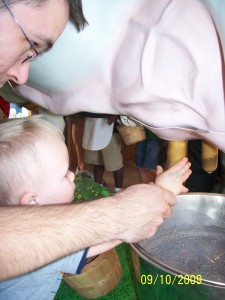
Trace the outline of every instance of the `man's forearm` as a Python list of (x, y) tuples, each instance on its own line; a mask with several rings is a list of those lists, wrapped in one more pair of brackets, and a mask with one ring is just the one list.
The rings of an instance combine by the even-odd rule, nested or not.
[(163, 218), (170, 215), (170, 206), (176, 202), (175, 195), (155, 185), (147, 185), (142, 184), (133, 186), (111, 197), (69, 205), (56, 205), (37, 207), (24, 206), (16, 207), (0, 207), (0, 280), (4, 280), (33, 270), (53, 261), (84, 248), (115, 240), (119, 240), (127, 242), (135, 242), (151, 236), (155, 233), (159, 225), (163, 222)]
[[(94, 209), (92, 206), (98, 203), (96, 201), (79, 204), (65, 205), (57, 205), (37, 207), (0, 207), (0, 280), (10, 278), (33, 270), (55, 260), (84, 248), (103, 242), (109, 238), (110, 233), (108, 229), (100, 225), (101, 221), (102, 209)], [(99, 217), (99, 222), (95, 220)], [(95, 216), (92, 215), (95, 210)], [(104, 207), (104, 200), (102, 204)]]

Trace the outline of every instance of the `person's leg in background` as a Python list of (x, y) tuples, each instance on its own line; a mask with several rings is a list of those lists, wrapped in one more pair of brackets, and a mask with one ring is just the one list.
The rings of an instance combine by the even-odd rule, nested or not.
[(84, 150), (82, 146), (83, 133), (84, 129), (84, 117), (74, 116), (71, 118), (72, 124), (71, 123), (72, 131), (72, 139), (76, 150), (77, 158), (77, 163), (79, 170), (84, 170), (87, 168), (87, 164), (84, 161)]
[(122, 146), (122, 139), (119, 133), (113, 133), (109, 145), (105, 148), (101, 150), (105, 170), (111, 172), (113, 172), (114, 178), (114, 192), (118, 192), (122, 189), (124, 176), (124, 170), (122, 152), (121, 154)]
[(94, 181), (100, 184), (101, 185), (103, 185), (103, 180), (104, 172), (105, 170), (104, 165), (96, 165), (95, 163), (94, 168)]
[(162, 152), (163, 147), (162, 146), (163, 141), (161, 139), (157, 138), (147, 138), (147, 139), (143, 141), (138, 143), (136, 146), (136, 164), (138, 168), (140, 173), (141, 181), (144, 183), (154, 182), (155, 180), (156, 172), (156, 168), (158, 164), (160, 164)]
[(188, 158), (191, 163), (191, 167), (192, 173), (191, 175), (186, 182), (185, 186), (189, 189), (189, 192), (212, 192), (213, 187), (216, 181), (217, 175), (217, 170), (211, 173), (208, 173), (203, 170), (202, 165), (202, 144), (201, 140), (192, 140), (188, 141)]
[(84, 122), (85, 118), (77, 115), (73, 115), (72, 117), (71, 115), (72, 138), (75, 147), (77, 158), (77, 164), (76, 175), (79, 175), (88, 178), (93, 179), (92, 168), (92, 167), (85, 162), (84, 158), (84, 154), (85, 150), (82, 146), (83, 135), (84, 129)]
[(103, 177), (105, 169), (104, 166), (102, 157), (101, 150), (85, 150), (84, 153), (84, 160), (86, 164), (91, 165), (93, 166), (94, 180), (95, 182), (101, 184), (99, 185), (103, 185)]
[(116, 192), (117, 192), (121, 190), (122, 188), (124, 176), (124, 167), (120, 168), (120, 169), (113, 172), (114, 176), (115, 188), (114, 187), (115, 191)]
[(142, 184), (143, 183), (145, 183), (154, 182), (155, 178), (156, 170), (154, 169), (148, 169), (143, 167), (144, 162), (145, 158), (146, 150), (146, 146), (148, 142), (148, 140), (145, 140), (138, 143), (137, 142), (136, 149), (136, 155), (135, 153), (136, 159), (136, 164), (138, 168)]

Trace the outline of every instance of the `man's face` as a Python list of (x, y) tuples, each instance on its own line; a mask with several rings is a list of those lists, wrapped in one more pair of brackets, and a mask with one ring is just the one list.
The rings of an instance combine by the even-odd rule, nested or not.
[[(9, 7), (18, 22), (38, 52), (44, 52), (48, 50), (56, 40), (62, 32), (68, 20), (69, 14), (68, 4), (66, 0), (48, 0), (42, 7), (34, 7), (22, 4), (16, 4)], [(11, 80), (19, 84), (22, 84), (26, 82), (30, 65), (30, 62), (23, 62), (27, 57), (34, 54), (34, 51), (29, 42), (7, 9), (0, 12), (0, 33), (1, 31), (0, 40), (0, 88), (6, 81)]]

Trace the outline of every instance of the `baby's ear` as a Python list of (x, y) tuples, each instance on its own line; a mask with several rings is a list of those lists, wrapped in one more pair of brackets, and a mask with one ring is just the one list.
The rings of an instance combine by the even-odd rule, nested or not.
[(37, 195), (33, 192), (28, 192), (24, 193), (21, 197), (19, 202), (20, 204), (21, 205), (36, 205), (38, 204), (37, 199)]

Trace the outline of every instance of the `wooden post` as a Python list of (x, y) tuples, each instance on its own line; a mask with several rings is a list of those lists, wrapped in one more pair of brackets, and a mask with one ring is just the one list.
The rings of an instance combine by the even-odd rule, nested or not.
[(187, 141), (169, 141), (168, 145), (167, 156), (167, 162), (166, 167), (167, 169), (171, 167), (179, 161), (185, 157), (187, 157)]
[(202, 166), (205, 171), (209, 173), (211, 173), (217, 169), (218, 163), (218, 148), (210, 143), (206, 141), (202, 141)]

